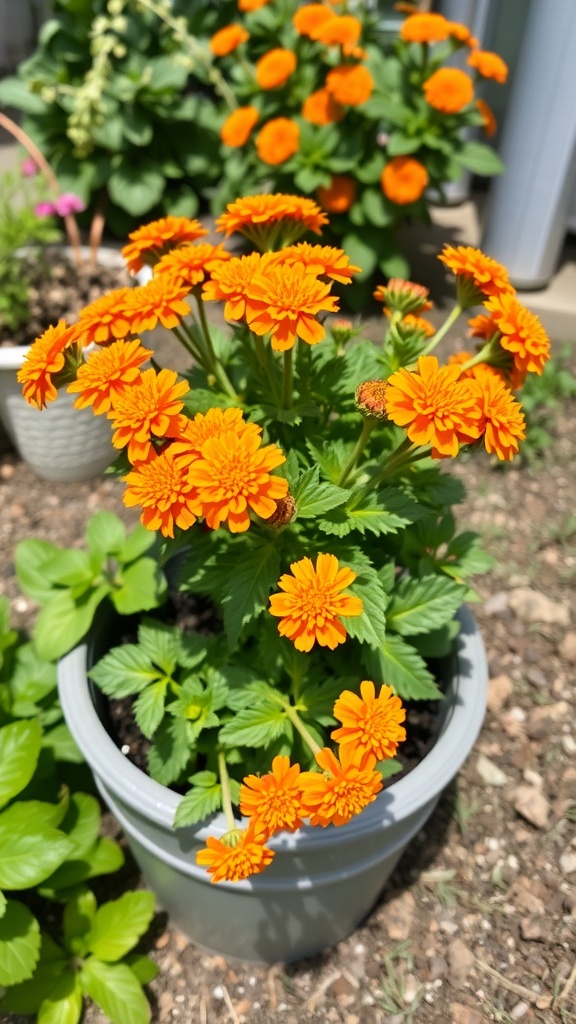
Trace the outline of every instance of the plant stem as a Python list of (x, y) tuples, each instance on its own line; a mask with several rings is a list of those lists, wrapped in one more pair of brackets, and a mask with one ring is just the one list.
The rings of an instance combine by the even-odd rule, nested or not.
[(282, 395), (282, 409), (289, 409), (292, 407), (293, 395), (293, 348), (284, 351), (283, 370)]
[(428, 456), (430, 452), (430, 446), (423, 447), (411, 442), (409, 438), (406, 438), (395, 451), (390, 458), (372, 478), (366, 483), (366, 491), (373, 490), (388, 477), (415, 461)]
[(273, 400), (276, 405), (280, 405), (280, 398), (278, 392), (278, 388), (271, 369), (269, 354), (269, 348), (266, 346), (262, 337), (252, 332), (252, 337), (254, 341), (256, 356), (268, 382)]
[(294, 706), (287, 702), (283, 704), (287, 716), (312, 752), (314, 754), (320, 753), (321, 746), (317, 743), (303, 722)]
[(208, 372), (209, 368), (206, 363), (205, 355), (200, 351), (194, 343), (189, 333), (183, 324), (181, 329), (177, 327), (172, 328), (173, 333), (185, 349), (192, 357), (204, 370)]
[(423, 356), (431, 353), (436, 347), (446, 334), (450, 328), (456, 321), (463, 311), (463, 308), (457, 303), (442, 326), (438, 330), (424, 349), (421, 354)]
[(236, 391), (214, 349), (203, 301), (200, 295), (196, 294), (196, 298), (200, 323), (202, 328), (205, 344), (205, 348), (210, 367), (222, 389), (227, 395), (237, 402), (239, 401), (239, 397)]
[(234, 814), (233, 809), (230, 788), (230, 783), (224, 751), (218, 751), (218, 768), (222, 793), (222, 807), (230, 830), (236, 829), (237, 825)]
[(366, 417), (363, 421), (361, 434), (351, 455), (343, 470), (338, 483), (338, 487), (344, 487), (349, 476), (355, 467), (366, 445), (368, 440), (378, 421), (375, 419), (367, 419)]

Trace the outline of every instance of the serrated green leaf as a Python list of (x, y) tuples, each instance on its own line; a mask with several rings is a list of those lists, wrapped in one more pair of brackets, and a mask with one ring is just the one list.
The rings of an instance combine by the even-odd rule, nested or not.
[(454, 649), (454, 641), (459, 632), (460, 626), (459, 620), (456, 618), (444, 626), (431, 632), (413, 637), (410, 641), (421, 656), (426, 659), (431, 658), (439, 658), (444, 657), (452, 653)]
[(43, 571), (43, 566), (50, 558), (59, 553), (60, 549), (54, 544), (34, 538), (30, 538), (17, 543), (15, 550), (15, 566), (17, 578), (20, 589), (38, 603), (42, 604), (51, 597), (53, 590), (52, 584), (47, 578)]
[(389, 758), (377, 763), (376, 768), (381, 774), (383, 779), (389, 779), (403, 770), (403, 764), (397, 759), (393, 758)]
[(31, 978), (38, 960), (40, 951), (40, 927), (37, 920), (28, 908), (19, 901), (8, 900), (4, 914), (0, 919), (0, 986), (14, 985)]
[(116, 698), (120, 698), (140, 693), (147, 687), (158, 680), (163, 673), (152, 663), (149, 656), (141, 646), (134, 644), (125, 644), (108, 652), (90, 671), (90, 677), (106, 695)]
[(284, 709), (277, 703), (242, 709), (220, 730), (219, 737), (220, 742), (232, 746), (266, 747), (285, 733), (292, 729)]
[(128, 954), (124, 961), (141, 985), (146, 985), (156, 977), (159, 971), (159, 966), (147, 957), (141, 954)]
[(452, 619), (462, 602), (465, 590), (462, 586), (444, 576), (434, 575), (421, 578), (408, 576), (399, 582), (392, 596), (387, 615), (389, 628), (404, 636), (422, 634), (439, 628)]
[(152, 778), (164, 785), (170, 785), (178, 779), (190, 758), (190, 747), (188, 737), (187, 723), (183, 718), (164, 719), (157, 731), (154, 745), (150, 751), (148, 761), (149, 772)]
[(367, 650), (364, 659), (367, 669), (371, 674), (370, 678), (390, 685), (403, 700), (415, 699), (420, 700), (441, 699), (443, 695), (423, 660), (411, 645), (406, 642), (398, 635), (389, 634), (380, 648)]
[(112, 1024), (148, 1024), (151, 1015), (149, 1006), (142, 989), (135, 975), (127, 965), (104, 963), (93, 956), (85, 961), (81, 974), (81, 980), (84, 991), (104, 1012), (109, 1017)]
[[(37, 713), (34, 708), (35, 704), (41, 701), (55, 689), (57, 681), (56, 676), (56, 665), (47, 662), (39, 657), (32, 643), (28, 642), (19, 646), (15, 654), (15, 662), (10, 683), (12, 698), (12, 714), (17, 717), (28, 717)], [(27, 704), (31, 710), (26, 714), (21, 711)]]
[(71, 970), (67, 970), (58, 978), (49, 994), (40, 1005), (36, 1024), (78, 1024), (82, 1015), (83, 1001), (81, 986), (76, 973)]
[(314, 518), (346, 502), (350, 492), (344, 489), (329, 483), (320, 482), (318, 466), (313, 466), (300, 474), (293, 491), (293, 496), (296, 503), (298, 518)]
[(91, 553), (101, 559), (108, 555), (118, 556), (124, 547), (126, 536), (125, 526), (118, 516), (108, 510), (100, 510), (89, 519), (86, 531), (86, 539), (88, 548)]
[(173, 824), (173, 828), (185, 827), (197, 823), (221, 808), (222, 802), (222, 792), (221, 785), (213, 773), (205, 773), (213, 775), (214, 781), (211, 786), (195, 784), (184, 796), (178, 805)]
[(146, 654), (150, 663), (159, 666), (167, 676), (171, 676), (174, 672), (179, 661), (182, 649), (182, 634), (180, 630), (163, 622), (147, 617), (140, 622), (138, 629), (138, 644), (142, 652)]
[(351, 454), (353, 446), (338, 440), (326, 442), (318, 446), (311, 443), (307, 445), (312, 458), (319, 468), (321, 475), (335, 485), (340, 478), (343, 468)]
[(117, 962), (136, 945), (139, 939), (147, 930), (153, 917), (155, 898), (150, 891), (125, 892), (117, 899), (104, 904), (97, 909), (87, 940), (87, 949), (100, 960), (107, 962)]
[(386, 634), (386, 609), (388, 598), (375, 571), (365, 569), (350, 586), (350, 592), (363, 601), (363, 610), (361, 615), (352, 617), (342, 616), (342, 620), (349, 635), (366, 644), (376, 648), (382, 642)]
[(7, 725), (0, 729), (0, 807), (4, 806), (9, 800), (24, 789), (34, 774), (41, 747), (42, 732), (39, 721), (35, 719), (30, 721), (15, 722)]
[(9, 817), (4, 818), (5, 811), (0, 817), (0, 887), (10, 890), (26, 889), (38, 884), (46, 878), (66, 859), (73, 847), (68, 837), (58, 830), (46, 825), (29, 822), (18, 825), (12, 825)]
[(133, 709), (137, 725), (146, 738), (151, 739), (158, 728), (164, 715), (166, 694), (168, 683), (167, 678), (151, 684), (142, 692), (134, 703)]
[(68, 966), (68, 958), (65, 953), (46, 933), (41, 933), (40, 958), (37, 964), (32, 977), (14, 986), (10, 986), (0, 1000), (0, 1009), (17, 1014), (33, 1014), (37, 1013), (42, 1002), (50, 993)]
[(230, 647), (235, 645), (244, 626), (266, 608), (269, 594), (278, 581), (280, 568), (280, 557), (277, 542), (269, 542), (256, 548), (237, 560), (228, 580), (222, 602), (224, 610), (224, 625)]
[(141, 611), (147, 611), (160, 606), (167, 591), (167, 583), (158, 563), (154, 558), (142, 557), (136, 561), (123, 568), (120, 574), (122, 584), (119, 588), (112, 591), (110, 596), (117, 611), (123, 615), (129, 615)]

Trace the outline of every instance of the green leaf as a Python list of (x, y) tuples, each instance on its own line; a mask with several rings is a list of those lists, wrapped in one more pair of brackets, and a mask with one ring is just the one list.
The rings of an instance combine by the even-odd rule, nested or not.
[(42, 732), (40, 722), (34, 719), (9, 724), (0, 729), (0, 807), (4, 806), (13, 797), (24, 789), (33, 776), (36, 766), (41, 747)]
[(137, 612), (150, 610), (159, 606), (162, 602), (167, 589), (166, 580), (156, 560), (148, 557), (141, 557), (137, 561), (122, 569), (120, 576), (122, 584), (119, 588), (112, 591), (111, 598), (116, 609), (121, 615), (129, 615)]
[(0, 918), (4, 916), (7, 906), (7, 900), (4, 894), (0, 890)]
[(363, 610), (360, 616), (348, 617), (342, 616), (342, 620), (349, 635), (362, 643), (375, 647), (381, 644), (386, 634), (386, 616), (385, 611), (388, 598), (375, 571), (364, 569), (350, 587), (350, 592), (363, 601)]
[(187, 722), (180, 718), (171, 718), (168, 720), (164, 719), (157, 731), (154, 745), (150, 751), (148, 761), (149, 772), (152, 778), (164, 785), (170, 785), (178, 779), (190, 758), (190, 747), (188, 737)]
[(411, 640), (419, 655), (425, 659), (445, 657), (452, 653), (454, 649), (454, 641), (459, 632), (460, 626), (458, 619), (454, 619), (440, 628), (425, 634), (418, 635)]
[(119, 553), (119, 560), (124, 564), (130, 563), (140, 557), (156, 544), (156, 535), (139, 523), (127, 536)]
[(381, 680), (392, 687), (403, 700), (415, 699), (420, 700), (441, 699), (443, 695), (423, 660), (414, 649), (399, 636), (388, 634), (384, 642), (379, 648), (368, 651), (364, 658), (367, 669), (373, 674), (369, 677), (377, 681)]
[(422, 634), (439, 628), (452, 619), (462, 602), (465, 590), (462, 586), (443, 576), (434, 575), (421, 578), (407, 576), (399, 582), (393, 594), (387, 615), (389, 628), (404, 636)]
[(142, 692), (134, 703), (133, 710), (137, 724), (144, 736), (150, 739), (158, 728), (164, 715), (166, 694), (168, 683), (168, 679), (163, 679), (150, 685)]
[[(28, 827), (31, 831), (36, 826), (49, 826), (56, 829), (65, 817), (69, 802), (69, 795), (67, 787), (63, 787), (63, 794), (59, 803), (52, 803), (36, 800), (18, 800), (0, 814), (0, 821), (5, 834), (12, 829), (20, 830)], [(3, 855), (0, 851), (0, 860)]]
[(43, 574), (52, 583), (68, 587), (80, 587), (82, 590), (91, 585), (93, 574), (88, 553), (82, 550), (74, 549), (60, 549), (57, 554), (47, 558), (42, 567)]
[(385, 227), (394, 222), (394, 217), (384, 199), (382, 192), (374, 188), (369, 188), (363, 191), (361, 199), (362, 207), (366, 215), (368, 222), (378, 227)]
[(161, 200), (165, 185), (165, 180), (164, 176), (151, 161), (131, 159), (125, 156), (120, 156), (118, 163), (112, 172), (108, 181), (108, 189), (111, 200), (123, 210), (135, 217), (145, 214)]
[(390, 157), (395, 157), (415, 153), (420, 149), (422, 143), (420, 137), (412, 137), (404, 134), (403, 132), (395, 131), (390, 134), (386, 148)]
[(47, 662), (39, 657), (32, 643), (28, 642), (18, 647), (15, 656), (15, 662), (10, 685), (12, 700), (12, 715), (16, 717), (33, 717), (38, 714), (37, 704), (41, 701), (57, 687), (56, 665)]
[(54, 593), (39, 613), (34, 634), (34, 643), (39, 655), (49, 661), (56, 660), (77, 645), (83, 638), (91, 626), (97, 608), (111, 590), (108, 584), (102, 584), (87, 592), (75, 602), (70, 592), (66, 590)]
[(256, 707), (239, 710), (232, 721), (228, 722), (220, 731), (219, 738), (222, 743), (232, 746), (265, 747), (292, 729), (284, 709), (277, 703), (263, 703)]
[(140, 693), (152, 683), (156, 682), (163, 674), (151, 661), (147, 653), (139, 646), (135, 644), (126, 644), (109, 651), (90, 671), (90, 677), (106, 695), (118, 698)]
[(46, 933), (41, 933), (40, 958), (34, 971), (33, 976), (18, 984), (10, 987), (0, 999), (0, 1009), (17, 1014), (33, 1014), (37, 1013), (42, 1002), (54, 988), (62, 974), (67, 970), (68, 958), (64, 952)]
[(38, 884), (48, 877), (66, 858), (73, 849), (73, 845), (66, 835), (50, 826), (29, 821), (19, 825), (12, 825), (8, 810), (0, 816), (0, 887), (12, 890), (26, 889)]
[(235, 645), (245, 624), (250, 621), (266, 607), (269, 594), (279, 579), (280, 559), (277, 541), (271, 541), (253, 549), (238, 559), (230, 575), (223, 599), (224, 623), (230, 647)]
[(159, 966), (147, 957), (141, 954), (130, 954), (125, 958), (124, 962), (130, 969), (141, 985), (146, 985), (156, 977), (159, 972)]
[(17, 544), (15, 550), (15, 562), (16, 574), (19, 586), (22, 591), (41, 605), (52, 596), (53, 589), (52, 584), (48, 581), (43, 571), (43, 565), (54, 555), (61, 551), (56, 545), (37, 539), (27, 539)]
[(183, 647), (183, 640), (181, 630), (152, 618), (144, 618), (138, 628), (138, 645), (147, 656), (150, 662), (160, 667), (167, 676), (172, 676), (180, 659)]
[(101, 559), (108, 555), (119, 556), (123, 549), (126, 539), (126, 528), (118, 516), (108, 510), (101, 510), (89, 518), (86, 531), (86, 540), (89, 551)]
[(377, 250), (362, 236), (353, 232), (349, 232), (344, 237), (342, 241), (342, 248), (347, 254), (351, 263), (361, 267), (362, 273), (358, 278), (370, 276), (375, 269), (377, 264)]
[[(64, 908), (63, 923), (64, 940), (67, 948), (79, 955), (85, 955), (87, 948), (85, 937), (92, 927), (97, 907), (96, 897), (90, 889), (78, 889), (71, 894)], [(81, 945), (76, 941), (82, 939)]]
[(85, 963), (80, 975), (83, 988), (86, 993), (104, 1012), (110, 1018), (111, 1024), (148, 1024), (151, 1016), (150, 1008), (142, 989), (135, 975), (126, 964), (111, 964), (103, 962), (92, 956)]
[(454, 160), (462, 166), (476, 174), (489, 176), (504, 173), (505, 165), (497, 153), (490, 146), (474, 141), (469, 141), (463, 145), (461, 149), (454, 153)]
[(42, 747), (52, 751), (55, 760), (68, 763), (79, 764), (84, 763), (84, 759), (71, 734), (66, 724), (63, 722), (43, 734)]
[(102, 961), (111, 962), (119, 960), (135, 946), (140, 938), (147, 930), (153, 917), (155, 898), (150, 891), (125, 892), (117, 899), (106, 903), (97, 909), (87, 941), (87, 949)]
[(318, 465), (301, 472), (293, 491), (293, 496), (297, 506), (297, 518), (314, 518), (329, 510), (343, 504), (349, 496), (350, 492), (344, 489), (329, 483), (320, 482)]
[(146, 83), (146, 89), (153, 91), (160, 91), (176, 89), (179, 91), (183, 89), (187, 81), (188, 73), (184, 66), (176, 63), (172, 55), (168, 54), (152, 58), (147, 61), (147, 67), (150, 73), (150, 76)]
[(0, 82), (0, 102), (3, 106), (12, 107), (22, 111), (27, 114), (36, 115), (42, 115), (46, 113), (47, 107), (43, 100), (36, 94), (31, 91), (28, 83), (15, 76), (10, 76)]
[(83, 999), (80, 983), (76, 973), (71, 970), (66, 970), (58, 979), (51, 990), (49, 995), (43, 1001), (40, 1006), (37, 1019), (37, 1024), (78, 1024), (82, 1015)]
[(40, 952), (40, 927), (37, 920), (28, 908), (18, 901), (8, 900), (4, 914), (0, 919), (0, 985), (7, 986), (18, 984), (32, 977)]
[[(208, 772), (198, 774), (209, 775), (214, 779), (211, 785), (205, 785), (193, 784), (192, 788), (182, 799), (178, 805), (173, 824), (173, 828), (185, 827), (197, 823), (220, 809), (222, 804), (222, 792), (221, 785), (214, 773)], [(191, 778), (192, 783), (195, 776)]]
[(381, 774), (383, 779), (387, 779), (397, 774), (403, 770), (403, 765), (397, 758), (389, 758), (377, 763), (376, 768)]
[(73, 855), (74, 859), (82, 857), (92, 849), (98, 837), (100, 825), (100, 807), (97, 799), (91, 795), (80, 792), (72, 793), (69, 808), (61, 827), (73, 844)]

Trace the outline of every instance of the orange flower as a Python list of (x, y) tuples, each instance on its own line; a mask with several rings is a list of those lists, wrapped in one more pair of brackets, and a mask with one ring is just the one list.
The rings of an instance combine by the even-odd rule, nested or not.
[(501, 334), (500, 346), (512, 354), (516, 369), (522, 372), (533, 372), (540, 375), (550, 355), (550, 341), (538, 317), (521, 304), (512, 293), (503, 293), (491, 297), (485, 304)]
[(445, 245), (438, 259), (456, 275), (459, 288), (459, 301), (465, 297), (460, 294), (461, 286), (471, 294), (465, 296), (466, 305), (473, 305), (489, 296), (493, 296), (503, 293), (513, 293), (513, 288), (509, 281), (508, 274), (505, 267), (479, 250), (470, 246), (462, 246), (454, 247)]
[(331, 9), (320, 3), (305, 4), (297, 10), (292, 19), (292, 23), (299, 34), (307, 36), (311, 38), (315, 38), (314, 34), (322, 24), (332, 19), (334, 15)]
[(152, 350), (147, 349), (142, 346), (139, 339), (128, 341), (120, 340), (91, 354), (87, 361), (78, 368), (76, 380), (67, 387), (68, 392), (75, 393), (79, 396), (73, 404), (78, 408), (85, 408), (91, 406), (96, 415), (107, 413), (112, 407), (117, 396), (140, 377), (140, 368), (153, 354)]
[(248, 40), (249, 34), (240, 24), (232, 24), (222, 28), (213, 35), (209, 41), (210, 48), (213, 54), (218, 57), (222, 57), (231, 53), (240, 45)]
[(360, 37), (362, 30), (362, 24), (357, 18), (351, 15), (339, 15), (322, 21), (311, 34), (312, 38), (327, 45), (338, 45), (342, 46), (344, 54), (349, 55), (354, 49)]
[(208, 410), (206, 414), (196, 413), (192, 420), (186, 420), (178, 437), (178, 444), (181, 440), (187, 444), (181, 446), (181, 451), (188, 450), (200, 454), (204, 442), (210, 438), (217, 438), (227, 431), (234, 431), (237, 435), (248, 434), (261, 435), (262, 427), (254, 423), (244, 421), (241, 408), (225, 408), (215, 407)]
[(210, 836), (206, 841), (206, 848), (196, 852), (196, 863), (201, 866), (205, 866), (211, 876), (211, 881), (215, 883), (223, 880), (237, 882), (263, 871), (271, 862), (275, 853), (264, 845), (265, 838), (254, 831), (253, 826), (244, 831), (234, 830), (228, 833), (220, 840)]
[(256, 252), (245, 256), (235, 257), (226, 262), (219, 265), (213, 272), (210, 280), (205, 283), (203, 289), (203, 298), (207, 300), (219, 300), (225, 302), (224, 317), (229, 320), (240, 320), (244, 318), (246, 310), (246, 296), (247, 290), (254, 277), (260, 270), (262, 263), (267, 259)]
[(65, 362), (65, 350), (76, 340), (75, 327), (68, 326), (62, 319), (55, 326), (51, 326), (35, 341), (28, 351), (21, 368), (17, 371), (17, 382), (23, 385), (22, 392), (24, 397), (29, 404), (41, 409), (45, 408), (47, 403), (56, 400), (57, 390), (52, 380), (53, 376), (63, 369)]
[(204, 243), (193, 245), (187, 245), (172, 251), (161, 258), (154, 268), (154, 276), (168, 276), (181, 287), (186, 286), (186, 293), (192, 288), (203, 281), (212, 271), (231, 258), (231, 254), (221, 244), (216, 246), (209, 243)]
[(512, 460), (519, 449), (519, 441), (525, 438), (525, 421), (521, 405), (514, 398), (511, 392), (499, 376), (489, 367), (477, 365), (474, 369), (474, 379), (480, 392), (480, 405), (483, 415), (482, 430), (486, 451), (491, 454), (495, 453), (500, 460)]
[(288, 756), (277, 756), (272, 760), (271, 772), (261, 777), (252, 774), (245, 777), (240, 789), (240, 810), (243, 815), (249, 817), (257, 831), (262, 832), (267, 839), (276, 832), (283, 831), (292, 832), (301, 827), (301, 794), (299, 782), (300, 768), (298, 764), (291, 765)]
[(309, 122), (318, 125), (324, 125), (338, 122), (344, 117), (344, 112), (342, 108), (334, 99), (326, 88), (320, 88), (311, 94), (304, 102), (301, 113), (303, 118)]
[(197, 504), (197, 492), (188, 479), (191, 456), (174, 451), (176, 446), (171, 445), (158, 454), (152, 449), (146, 462), (141, 462), (124, 477), (127, 487), (123, 495), (123, 502), (128, 507), (142, 507), (140, 519), (146, 528), (153, 531), (160, 530), (163, 536), (173, 538), (175, 525), (186, 531), (197, 521), (192, 509)]
[(401, 321), (399, 326), (408, 328), (411, 330), (421, 332), (426, 338), (431, 337), (436, 333), (435, 327), (426, 318), (409, 313), (404, 316)]
[(77, 326), (78, 340), (85, 346), (93, 343), (104, 344), (111, 340), (124, 338), (131, 333), (131, 325), (125, 314), (126, 304), (126, 298), (131, 289), (127, 288), (118, 288), (98, 298), (82, 309), (79, 314), (79, 321)]
[(265, 273), (256, 274), (247, 289), (246, 319), (250, 328), (256, 335), (272, 334), (271, 342), (272, 348), (278, 351), (284, 351), (293, 347), (298, 337), (310, 345), (315, 345), (323, 339), (326, 333), (323, 325), (315, 318), (320, 311), (333, 312), (339, 309), (337, 298), (330, 294), (330, 284), (320, 281), (299, 262), (293, 266), (273, 264), (265, 268)]
[(442, 15), (433, 13), (416, 13), (406, 18), (400, 28), (400, 38), (406, 42), (415, 43), (433, 43), (446, 40), (449, 35), (448, 22)]
[(477, 46), (477, 42), (468, 27), (458, 22), (448, 21), (447, 24), (449, 36), (470, 47)]
[(319, 187), (317, 191), (318, 199), (321, 205), (328, 211), (334, 213), (342, 213), (347, 211), (354, 203), (356, 196), (356, 183), (352, 178), (342, 175), (333, 175), (330, 184), (327, 188)]
[(309, 819), (311, 825), (344, 825), (376, 798), (382, 787), (382, 778), (379, 772), (374, 769), (375, 759), (372, 754), (362, 754), (351, 743), (339, 748), (340, 761), (329, 748), (324, 748), (316, 754), (316, 760), (323, 772), (305, 772), (301, 773), (302, 803), (303, 812)]
[(267, 519), (276, 511), (277, 499), (285, 497), (288, 490), (288, 482), (285, 478), (271, 476), (269, 472), (285, 462), (285, 456), (279, 448), (273, 444), (260, 448), (261, 438), (254, 432), (239, 432), (231, 430), (207, 439), (202, 445), (200, 458), (190, 466), (190, 481), (198, 488), (198, 514), (203, 516), (211, 529), (216, 529), (225, 521), (232, 533), (246, 532), (250, 525), (250, 509), (263, 519)]
[(470, 329), (469, 334), (474, 337), (479, 337), (487, 340), (499, 330), (492, 318), (484, 314), (480, 314), (468, 320), (468, 324)]
[(406, 712), (399, 697), (394, 695), (392, 687), (382, 684), (378, 698), (373, 681), (362, 681), (360, 687), (361, 697), (349, 690), (344, 691), (336, 701), (333, 711), (334, 717), (342, 723), (341, 727), (332, 732), (331, 739), (342, 745), (354, 744), (355, 748), (362, 754), (371, 753), (379, 760), (394, 757), (399, 743), (406, 739), (406, 729), (400, 724), (406, 720)]
[(256, 136), (256, 146), (259, 158), (265, 163), (274, 166), (285, 162), (298, 151), (299, 145), (300, 130), (296, 122), (286, 117), (277, 117), (266, 123)]
[(363, 612), (363, 604), (360, 598), (342, 592), (356, 579), (357, 574), (349, 568), (340, 568), (337, 557), (330, 554), (318, 554), (315, 568), (310, 558), (304, 558), (290, 565), (292, 575), (283, 574), (277, 584), (284, 593), (273, 594), (270, 598), (270, 614), (281, 619), (278, 625), (280, 635), (289, 637), (298, 651), (310, 651), (316, 642), (333, 650), (346, 639), (347, 631), (340, 617), (358, 616)]
[(428, 300), (429, 289), (419, 284), (400, 278), (391, 278), (386, 286), (379, 284), (373, 294), (374, 298), (378, 301), (387, 303), (391, 310), (396, 312), (418, 314), (432, 308), (433, 303)]
[(360, 272), (361, 268), (350, 264), (350, 258), (340, 249), (329, 246), (313, 245), (307, 242), (301, 242), (286, 248), (281, 253), (282, 262), (287, 265), (302, 264), (308, 272), (317, 276), (324, 276), (344, 284), (350, 283), (353, 275)]
[(142, 269), (145, 264), (153, 266), (162, 254), (181, 244), (195, 241), (209, 232), (197, 221), (184, 217), (168, 216), (138, 228), (128, 236), (131, 242), (122, 248), (122, 255), (130, 272), (135, 273)]
[(113, 446), (120, 449), (126, 447), (129, 460), (133, 463), (144, 461), (149, 458), (152, 448), (152, 437), (169, 437), (178, 436), (180, 427), (180, 414), (184, 405), (180, 398), (190, 390), (188, 384), (184, 381), (177, 382), (177, 375), (175, 371), (163, 369), (157, 374), (153, 368), (143, 371), (139, 379), (130, 387), (117, 394), (114, 399), (114, 406), (108, 414), (115, 432), (112, 439)]
[(326, 88), (336, 101), (342, 105), (357, 106), (362, 104), (369, 99), (374, 88), (374, 81), (368, 69), (360, 65), (342, 65), (331, 70), (328, 74), (326, 80)]
[(398, 425), (406, 428), (408, 438), (416, 445), (430, 444), (437, 453), (446, 456), (454, 456), (458, 454), (461, 435), (476, 439), (479, 435), (481, 413), (474, 390), (469, 380), (459, 380), (460, 370), (458, 366), (439, 366), (437, 357), (431, 355), (419, 357), (417, 374), (402, 367), (389, 377), (385, 398), (386, 409), (389, 419)]
[(485, 133), (488, 137), (492, 137), (495, 133), (497, 129), (497, 122), (493, 112), (489, 105), (483, 99), (479, 98), (475, 100), (475, 105), (483, 118), (483, 126)]
[(268, 90), (283, 86), (296, 69), (297, 63), (296, 55), (293, 51), (283, 48), (275, 48), (262, 56), (256, 63), (255, 74), (257, 83), (261, 89)]
[(425, 167), (416, 159), (406, 156), (400, 156), (392, 159), (384, 168), (380, 180), (381, 186), (384, 193), (389, 200), (399, 205), (406, 205), (417, 201), (423, 195), (428, 183), (428, 174)]
[(126, 314), (131, 322), (131, 333), (138, 334), (143, 331), (153, 330), (159, 322), (166, 328), (171, 329), (178, 326), (182, 318), (190, 313), (190, 308), (184, 300), (190, 290), (188, 286), (180, 284), (180, 280), (162, 273), (159, 277), (153, 277), (146, 285), (129, 290), (126, 299)]
[(267, 5), (271, 0), (238, 0), (238, 8), (242, 11), (249, 12), (257, 10)]
[(474, 90), (472, 79), (464, 72), (456, 68), (440, 68), (425, 81), (423, 87), (426, 100), (430, 106), (443, 113), (450, 114), (458, 113), (473, 100)]
[(467, 64), (476, 70), (482, 77), (493, 80), (501, 84), (506, 82), (508, 75), (508, 67), (502, 58), (495, 53), (475, 49), (469, 55), (467, 59)]
[(252, 131), (259, 119), (259, 112), (254, 106), (245, 106), (237, 109), (228, 116), (221, 127), (220, 134), (223, 143), (230, 147), (242, 147), (247, 141)]
[(308, 230), (320, 235), (322, 226), (328, 223), (328, 219), (313, 200), (297, 196), (278, 194), (259, 194), (238, 199), (227, 206), (225, 211), (216, 222), (216, 228), (228, 236), (238, 230), (253, 239), (261, 237), (256, 233), (275, 226), (281, 221), (284, 228), (291, 224), (293, 240)]

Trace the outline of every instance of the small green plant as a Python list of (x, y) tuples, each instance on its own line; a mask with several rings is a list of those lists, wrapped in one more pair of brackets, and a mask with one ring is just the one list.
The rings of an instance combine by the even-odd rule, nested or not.
[(414, 983), (412, 986), (414, 962), (410, 941), (406, 940), (390, 950), (384, 957), (384, 973), (377, 999), (380, 1004), (388, 1013), (402, 1015), (402, 1024), (413, 1024), (421, 1001), (422, 987)]
[[(30, 310), (31, 264), (20, 251), (26, 246), (35, 245), (42, 246), (59, 240), (60, 232), (51, 218), (38, 216), (34, 209), (42, 195), (36, 181), (24, 178), (12, 171), (0, 176), (0, 340), (4, 337), (12, 337), (28, 319)], [(48, 264), (41, 257), (34, 262), (34, 275), (41, 275), (43, 265), (48, 272)]]
[(34, 643), (39, 656), (47, 660), (55, 660), (80, 642), (92, 624), (97, 610), (107, 598), (120, 614), (128, 615), (158, 607), (166, 596), (166, 582), (155, 555), (156, 541), (151, 533), (139, 525), (128, 536), (122, 521), (113, 513), (102, 511), (92, 517), (87, 530), (87, 551), (63, 548), (43, 540), (31, 539), (23, 541), (17, 546), (15, 559), (18, 582), (22, 590), (42, 606), (35, 628)]
[(559, 411), (564, 403), (570, 399), (576, 397), (576, 377), (571, 370), (568, 362), (571, 354), (571, 347), (566, 347), (555, 357), (551, 358), (545, 366), (540, 376), (531, 374), (523, 386), (522, 399), (527, 424), (526, 441), (522, 451), (523, 458), (528, 462), (533, 461), (542, 456), (553, 442), (557, 417)]

